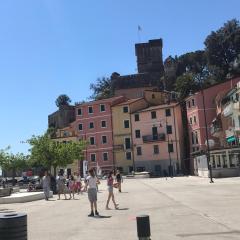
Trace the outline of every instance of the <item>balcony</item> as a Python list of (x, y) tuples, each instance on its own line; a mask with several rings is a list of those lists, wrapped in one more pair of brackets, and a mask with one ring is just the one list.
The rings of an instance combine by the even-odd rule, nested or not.
[(151, 142), (161, 141), (165, 141), (166, 137), (165, 133), (160, 133), (162, 134), (152, 135), (146, 135), (142, 137), (144, 143)]

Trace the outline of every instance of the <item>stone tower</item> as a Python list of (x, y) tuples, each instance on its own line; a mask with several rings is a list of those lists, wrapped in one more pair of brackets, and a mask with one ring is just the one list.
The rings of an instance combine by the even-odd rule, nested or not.
[(162, 44), (162, 39), (155, 39), (153, 40), (149, 40), (149, 42), (145, 43), (140, 43), (135, 45), (135, 54), (137, 58), (138, 73), (144, 73), (149, 72), (147, 73), (156, 72), (160, 72), (162, 73), (164, 68), (163, 67), (162, 52), (163, 42)]

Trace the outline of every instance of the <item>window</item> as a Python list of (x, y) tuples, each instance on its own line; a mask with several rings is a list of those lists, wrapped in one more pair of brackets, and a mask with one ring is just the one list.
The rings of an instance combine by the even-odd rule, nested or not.
[(152, 119), (156, 119), (156, 111), (152, 111), (151, 113), (151, 117)]
[(131, 152), (126, 152), (126, 158), (127, 160), (131, 160)]
[(196, 116), (194, 116), (194, 122), (196, 125), (197, 120), (196, 122)]
[(125, 138), (125, 149), (130, 149), (131, 147), (131, 143), (130, 138)]
[(195, 106), (195, 101), (196, 100), (192, 99), (192, 106)]
[(220, 155), (215, 156), (217, 157), (217, 167), (221, 167), (221, 162)]
[(158, 131), (157, 127), (152, 127), (152, 136), (153, 140), (158, 140)]
[(77, 111), (78, 115), (82, 115), (82, 109), (80, 107)]
[(88, 113), (91, 114), (93, 113), (93, 108), (94, 107), (90, 106), (88, 108)]
[(194, 137), (194, 133), (192, 132), (191, 131), (192, 144), (195, 144)]
[(100, 112), (105, 112), (105, 106), (106, 105), (102, 104), (100, 106)]
[(139, 114), (138, 114), (133, 115), (135, 116), (135, 121), (140, 121)]
[(123, 113), (128, 113), (128, 106), (124, 106), (123, 109)]
[(138, 156), (142, 155), (142, 148), (140, 147), (135, 148), (137, 149), (137, 154)]
[(95, 138), (94, 137), (90, 137), (90, 145), (95, 145)]
[(191, 104), (189, 100), (188, 102), (188, 108), (192, 107), (191, 106)]
[(171, 116), (171, 110), (170, 109), (166, 109), (165, 112), (165, 116), (168, 117), (166, 116)]
[(141, 138), (141, 135), (140, 130), (135, 130), (135, 137), (137, 138)]
[(108, 154), (109, 153), (105, 152), (103, 154), (103, 161), (107, 161), (108, 159)]
[(96, 161), (96, 154), (95, 153), (91, 153), (90, 156), (91, 161), (94, 162)]
[(191, 116), (189, 121), (192, 126), (192, 118)]
[(152, 99), (155, 99), (155, 94), (152, 94)]
[(102, 136), (102, 144), (106, 144), (107, 142), (107, 136)]
[(124, 128), (129, 128), (129, 120), (124, 120)]
[(168, 144), (168, 151), (169, 153), (174, 152), (173, 144)]
[(78, 127), (78, 128), (80, 131), (83, 130), (83, 124), (79, 124)]
[(101, 121), (101, 126), (102, 128), (106, 128), (107, 127), (106, 122), (107, 121)]
[(92, 122), (89, 123), (89, 128), (92, 129), (94, 128), (94, 123)]
[(172, 126), (171, 125), (167, 125), (167, 134), (172, 134)]
[(159, 146), (158, 145), (154, 145), (153, 148), (153, 153), (155, 154), (159, 154)]
[(199, 143), (198, 138), (198, 132), (195, 132), (195, 141), (197, 145)]

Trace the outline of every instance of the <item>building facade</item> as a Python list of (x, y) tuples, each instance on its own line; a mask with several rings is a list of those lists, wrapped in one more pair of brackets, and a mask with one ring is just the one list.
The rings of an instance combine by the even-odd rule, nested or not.
[(147, 171), (159, 176), (162, 176), (166, 174), (170, 175), (180, 173), (182, 167), (183, 151), (183, 141), (181, 141), (183, 136), (183, 131), (181, 109), (179, 103), (171, 103), (169, 104), (165, 104), (149, 107), (131, 114), (132, 130), (132, 135), (134, 154), (135, 165), (136, 171)]
[(144, 98), (139, 98), (137, 99), (132, 99), (114, 106), (113, 105), (112, 109), (113, 129), (114, 153), (115, 164), (117, 169), (126, 174), (130, 173), (135, 170), (134, 161), (133, 149), (132, 138), (132, 131), (131, 114), (137, 111), (137, 110), (146, 108), (148, 105)]
[(112, 116), (111, 107), (124, 101), (125, 101), (125, 98), (120, 96), (121, 97), (116, 97), (95, 101), (80, 104), (76, 106), (76, 120), (74, 123), (74, 128), (78, 135), (79, 139), (86, 140), (88, 143), (86, 149), (84, 153), (84, 160), (87, 161), (88, 168), (93, 167), (97, 169), (97, 173), (100, 174), (113, 169), (115, 167), (115, 163), (113, 153), (113, 139)]
[[(206, 118), (206, 122), (209, 140), (210, 142), (217, 143), (218, 139), (212, 135), (210, 131), (212, 122), (215, 117), (216, 119), (216, 110), (217, 108), (215, 102), (216, 95), (227, 90), (227, 91), (233, 88), (240, 79), (235, 78), (227, 81), (220, 84), (214, 85), (208, 88), (198, 92), (192, 95), (185, 99), (187, 112), (188, 125), (188, 129), (190, 148), (190, 170), (192, 174), (196, 174), (196, 160), (194, 165), (194, 157), (202, 154), (201, 153), (206, 151), (206, 137), (205, 116)], [(204, 112), (204, 108), (203, 99), (204, 97), (205, 109), (205, 115)]]

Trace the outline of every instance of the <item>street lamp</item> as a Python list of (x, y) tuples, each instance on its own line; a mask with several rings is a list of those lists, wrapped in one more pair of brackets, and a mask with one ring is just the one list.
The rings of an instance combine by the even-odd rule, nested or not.
[(209, 144), (208, 131), (206, 115), (205, 101), (204, 90), (203, 92), (202, 80), (200, 83), (202, 98), (203, 103), (204, 119), (205, 129), (207, 150), (206, 153), (207, 158), (207, 162), (209, 173), (210, 183), (214, 183), (212, 176), (212, 167), (210, 163), (210, 151)]

